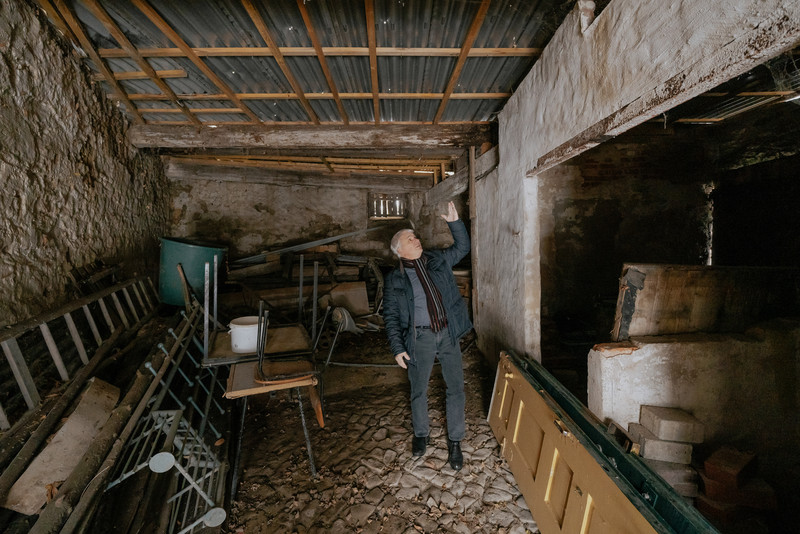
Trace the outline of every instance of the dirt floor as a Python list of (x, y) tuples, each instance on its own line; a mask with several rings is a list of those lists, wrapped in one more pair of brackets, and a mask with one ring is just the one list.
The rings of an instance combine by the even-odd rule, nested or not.
[(306, 400), (304, 404), (317, 476), (312, 478), (296, 397), (284, 391), (249, 398), (244, 425), (240, 481), (226, 530), (234, 533), (377, 532), (482, 532), (533, 533), (538, 531), (486, 421), (494, 375), (470, 339), (463, 340), (465, 370), (467, 435), (462, 443), (466, 466), (457, 473), (448, 466), (444, 414), (445, 387), (438, 370), (434, 371), (429, 393), (432, 444), (423, 458), (412, 458), (410, 449), (411, 431), (407, 380), (400, 368), (363, 366), (372, 363), (389, 366), (394, 362), (383, 332), (367, 332), (360, 335), (345, 333), (336, 345), (331, 361), (361, 366), (330, 366), (325, 374), (325, 427), (320, 429)]

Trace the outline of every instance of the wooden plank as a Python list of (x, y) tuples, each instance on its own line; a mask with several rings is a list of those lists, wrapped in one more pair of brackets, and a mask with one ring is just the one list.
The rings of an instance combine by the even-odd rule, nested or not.
[(377, 69), (377, 61), (374, 6), (373, 0), (365, 0), (366, 22), (366, 26), (368, 42), (370, 73), (373, 103), (374, 122), (377, 126), (380, 123), (379, 83)]
[(448, 101), (455, 87), (468, 55), (468, 53), (472, 46), (488, 11), (490, 0), (482, 0), (477, 12), (474, 17), (461, 48), (461, 51), (444, 92), (444, 95), (433, 120), (434, 124), (438, 123), (442, 117)]
[(327, 83), (331, 90), (331, 94), (337, 106), (341, 118), (345, 125), (349, 124), (349, 118), (340, 98), (338, 92), (336, 85), (327, 63), (324, 52), (307, 9), (305, 0), (297, 0), (297, 5), (302, 17), (307, 31), (310, 38)]
[(242, 0), (242, 4), (250, 17), (260, 35), (273, 53), (273, 57), (287, 80), (297, 96), (306, 112), (314, 124), (319, 124), (319, 119), (305, 96), (304, 92), (289, 68), (280, 50), (268, 29), (260, 13), (251, 0)]
[[(113, 78), (118, 81), (123, 80), (141, 80), (150, 79), (151, 77), (147, 72), (141, 71), (118, 71), (113, 73)], [(168, 70), (164, 70), (154, 71), (157, 77), (164, 79), (185, 78), (188, 76), (186, 71), (183, 69), (170, 69)], [(95, 81), (101, 81), (107, 79), (101, 75), (92, 75), (92, 79)], [(164, 99), (171, 99), (170, 95), (162, 95)]]
[(15, 338), (12, 338), (2, 341), (2, 347), (10, 368), (20, 390), (28, 409), (32, 409), (40, 403), (41, 399), (32, 376), (23, 355)]
[(48, 486), (53, 488), (65, 480), (78, 464), (94, 438), (111, 413), (119, 396), (119, 388), (92, 377), (76, 408), (64, 424), (55, 434), (50, 442), (33, 461), (12, 487), (2, 506), (26, 515), (35, 515), (48, 500)]
[(64, 318), (69, 332), (78, 352), (80, 358), (84, 365), (89, 364), (89, 359), (82, 340), (72, 317), (70, 313), (65, 313)]
[[(252, 362), (232, 364), (228, 379), (226, 391), (224, 395), (225, 398), (232, 399), (302, 386), (315, 386), (318, 380), (311, 374), (305, 376), (297, 379), (269, 384), (260, 383), (256, 381), (256, 369), (258, 364), (257, 360)], [(303, 364), (303, 369), (310, 372), (312, 365), (310, 361), (304, 361), (300, 362), (290, 362), (295, 363)]]
[[(376, 56), (383, 57), (456, 57), (461, 54), (462, 48), (446, 47), (376, 47)], [(191, 47), (192, 52), (199, 57), (268, 57), (273, 55), (273, 50), (268, 47)], [(542, 48), (528, 48), (485, 47), (469, 49), (468, 57), (537, 57), (542, 53)], [(321, 47), (322, 56), (366, 57), (370, 54), (370, 47)], [(181, 48), (173, 47), (171, 48), (138, 48), (139, 54), (145, 57), (187, 57)], [(298, 57), (319, 55), (319, 51), (314, 47), (278, 47), (282, 55)], [(104, 58), (124, 58), (129, 56), (125, 50), (117, 48), (100, 48), (97, 53)]]
[[(373, 98), (373, 93), (339, 93), (315, 92), (304, 95), (309, 100), (330, 100), (343, 99), (352, 100), (359, 99), (364, 100)], [(396, 93), (379, 93), (379, 99), (405, 99), (438, 100), (443, 98), (444, 93), (422, 92), (400, 92)], [(457, 100), (467, 100), (476, 99), (480, 100), (493, 99), (503, 100), (510, 97), (512, 93), (500, 92), (486, 92), (478, 93), (458, 92), (450, 95), (450, 99)], [(235, 93), (240, 100), (291, 100), (299, 98), (295, 93)], [(180, 100), (193, 101), (228, 100), (225, 94), (212, 93), (210, 94), (181, 94), (177, 95)], [(150, 101), (170, 100), (167, 95), (154, 93), (137, 93), (128, 95), (129, 99), (133, 101), (145, 100)], [(132, 74), (139, 75), (144, 79), (144, 75), (137, 72)], [(157, 71), (167, 73), (174, 71)], [(349, 124), (349, 118), (344, 124)]]
[(44, 340), (61, 379), (66, 382), (69, 378), (69, 375), (59, 350), (50, 330), (46, 323), (41, 323), (39, 327)]
[(422, 151), (439, 147), (458, 148), (457, 156), (464, 147), (493, 140), (495, 132), (493, 126), (487, 124), (429, 125), (384, 124), (377, 127), (364, 125), (337, 126), (324, 124), (319, 126), (305, 125), (282, 126), (278, 125), (257, 125), (227, 126), (210, 129), (205, 128), (200, 130), (190, 126), (168, 126), (146, 125), (132, 126), (129, 130), (129, 139), (136, 148), (201, 148), (206, 150), (216, 148), (261, 148), (265, 146), (291, 154), (292, 150), (312, 149), (321, 152), (338, 149), (390, 149), (397, 152), (404, 148)]

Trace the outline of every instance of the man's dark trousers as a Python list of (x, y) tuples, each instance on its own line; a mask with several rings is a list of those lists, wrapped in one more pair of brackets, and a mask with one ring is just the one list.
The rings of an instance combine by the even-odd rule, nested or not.
[(446, 327), (436, 334), (429, 328), (417, 327), (414, 354), (408, 366), (408, 374), (411, 387), (411, 399), (412, 423), (415, 437), (424, 437), (429, 435), (428, 399), (427, 394), (429, 380), (435, 360), (439, 359), (446, 386), (446, 415), (448, 436), (451, 441), (462, 441), (465, 433), (465, 400), (462, 356), (458, 342), (454, 345)]

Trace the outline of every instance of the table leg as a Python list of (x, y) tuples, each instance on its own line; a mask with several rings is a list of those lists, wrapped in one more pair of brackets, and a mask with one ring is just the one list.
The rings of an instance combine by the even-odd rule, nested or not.
[(299, 386), (295, 388), (296, 391), (298, 402), (301, 420), (305, 438), (308, 453), (310, 464), (310, 469), (312, 478), (316, 478), (316, 471), (314, 463), (313, 452), (311, 446), (310, 439), (305, 419), (300, 388)]

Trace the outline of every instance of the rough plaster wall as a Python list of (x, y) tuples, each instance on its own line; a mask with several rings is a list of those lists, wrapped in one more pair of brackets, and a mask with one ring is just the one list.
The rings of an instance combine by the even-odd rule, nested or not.
[(749, 0), (722, 5), (709, 1), (642, 2), (637, 0), (614, 0), (604, 9), (585, 33), (581, 34), (578, 11), (573, 10), (555, 34), (500, 116), (501, 122), (517, 123), (509, 126), (527, 147), (516, 155), (523, 160), (519, 165), (529, 170), (535, 168), (537, 159), (657, 87), (666, 83), (702, 58), (740, 38), (771, 17), (788, 11), (781, 0)]
[[(388, 243), (395, 231), (411, 226), (408, 220), (380, 222), (369, 221), (367, 209), (368, 189), (339, 189), (331, 187), (293, 187), (265, 184), (200, 180), (173, 180), (172, 185), (172, 209), (170, 233), (174, 236), (200, 238), (229, 246), (229, 257), (234, 259), (258, 254), (266, 250), (299, 244), (365, 229), (379, 224), (386, 228), (338, 241), (342, 252), (391, 258)], [(410, 219), (417, 222), (420, 218), (421, 194), (409, 194)]]
[(158, 258), (157, 238), (165, 229), (167, 208), (167, 183), (160, 160), (135, 151), (128, 145), (125, 135), (126, 124), (121, 114), (89, 80), (89, 73), (67, 47), (54, 34), (53, 29), (25, 2), (0, 2), (0, 181), (4, 188), (0, 200), (0, 231), (3, 255), (0, 264), (0, 324), (12, 324), (50, 308), (64, 300), (70, 270), (97, 260), (123, 260), (132, 271), (153, 268)]
[(538, 290), (538, 251), (533, 247), (525, 248), (524, 237), (536, 232), (536, 227), (531, 228), (530, 214), (533, 209), (530, 188), (535, 185), (533, 181), (523, 179), (524, 169), (515, 169), (520, 172), (516, 174), (507, 166), (503, 167), (505, 144), (501, 135), (500, 152), (500, 166), (497, 173), (492, 173), (476, 183), (476, 219), (479, 223), (473, 233), (473, 241), (478, 252), (476, 271), (473, 276), (477, 290), (476, 330), (478, 334), (478, 347), (492, 360), (496, 360), (501, 349), (511, 349), (538, 359), (538, 341), (528, 344), (526, 336), (531, 325), (525, 323), (538, 314)]

